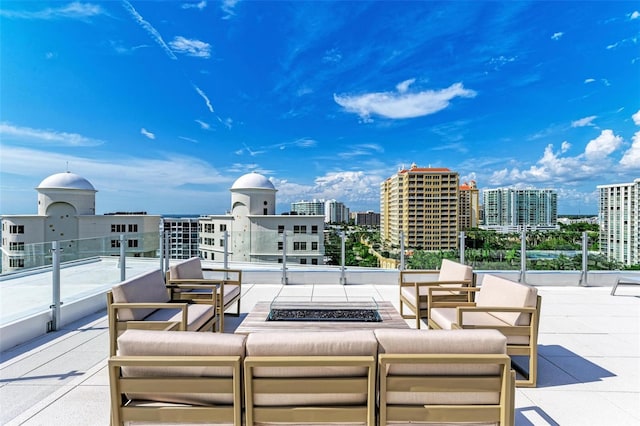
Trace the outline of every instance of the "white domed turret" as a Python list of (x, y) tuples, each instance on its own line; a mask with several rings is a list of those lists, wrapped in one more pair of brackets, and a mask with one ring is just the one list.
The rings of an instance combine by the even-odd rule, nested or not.
[(52, 175), (46, 178), (35, 188), (38, 192), (38, 215), (51, 215), (51, 208), (55, 207), (56, 213), (64, 205), (69, 206), (63, 209), (75, 215), (95, 215), (95, 194), (97, 191), (91, 183), (86, 179), (74, 173), (68, 172), (65, 172)]
[[(235, 181), (231, 188), (231, 203), (234, 216), (238, 214), (261, 215), (274, 215), (276, 200), (275, 195), (277, 191), (271, 181), (264, 176), (256, 172), (252, 172), (242, 176)], [(235, 211), (242, 208), (243, 212)]]
[(96, 191), (93, 185), (86, 179), (76, 174), (66, 171), (68, 172), (55, 174), (46, 178), (40, 183), (36, 189), (76, 189), (81, 190)]

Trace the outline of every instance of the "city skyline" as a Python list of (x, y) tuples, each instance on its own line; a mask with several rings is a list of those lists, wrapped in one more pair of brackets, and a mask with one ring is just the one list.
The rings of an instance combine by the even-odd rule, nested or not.
[(257, 2), (228, 0), (220, 2), (53, 2), (13, 1), (0, 4), (0, 214), (23, 214), (37, 211), (35, 187), (47, 176), (68, 170), (86, 178), (97, 188), (96, 214), (118, 211), (146, 211), (152, 214), (221, 214), (229, 209), (229, 187), (240, 176), (254, 170), (270, 178), (277, 189), (278, 213), (288, 211), (292, 202), (314, 199), (338, 199), (353, 211), (380, 210), (380, 183), (415, 162), (419, 167), (445, 167), (460, 174), (460, 183), (476, 180), (479, 189), (506, 187), (550, 188), (558, 191), (558, 214), (594, 214), (598, 208), (598, 185), (631, 182), (640, 175), (640, 8), (636, 2)]

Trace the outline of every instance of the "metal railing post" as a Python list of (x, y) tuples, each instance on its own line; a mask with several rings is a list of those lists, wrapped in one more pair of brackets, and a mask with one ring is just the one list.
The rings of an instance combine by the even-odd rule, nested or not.
[(120, 234), (119, 240), (120, 244), (120, 279), (121, 281), (125, 281), (126, 277), (126, 246), (125, 248), (126, 239), (124, 234)]
[(159, 254), (160, 268), (164, 273), (164, 232), (161, 228), (158, 233), (159, 243)]
[(466, 239), (464, 230), (460, 232), (459, 241), (460, 246), (459, 253), (460, 257), (459, 258), (461, 264), (465, 264), (465, 241)]
[(47, 331), (56, 331), (60, 322), (60, 308), (62, 303), (60, 299), (61, 298), (60, 279), (60, 255), (61, 249), (58, 241), (53, 241), (51, 250), (52, 256), (52, 304), (50, 307), (52, 310), (52, 315), (51, 320), (48, 324)]
[(526, 283), (526, 227), (524, 227), (521, 233), (521, 256), (520, 275), (519, 282)]
[(284, 286), (288, 284), (287, 269), (286, 265), (287, 257), (287, 243), (286, 232), (283, 231), (282, 235), (283, 241), (283, 245), (282, 266), (282, 273), (281, 282)]
[(340, 284), (345, 285), (346, 283), (345, 262), (346, 264), (346, 246), (345, 239), (346, 241), (346, 236), (344, 231), (342, 231), (341, 234), (341, 267)]
[(588, 286), (588, 234), (585, 230), (582, 235), (582, 267), (580, 280), (578, 285), (584, 286)]
[(163, 269), (163, 273), (169, 270), (170, 256), (170, 236), (169, 231), (165, 231), (164, 236), (165, 244), (164, 242), (165, 256), (164, 255), (165, 264)]
[(403, 231), (400, 231), (399, 235), (400, 239), (400, 271), (405, 270), (405, 256), (404, 239), (404, 235)]
[(223, 234), (223, 247), (224, 251), (223, 256), (223, 268), (226, 269), (228, 268), (228, 257), (229, 253), (228, 246), (228, 231), (225, 230)]

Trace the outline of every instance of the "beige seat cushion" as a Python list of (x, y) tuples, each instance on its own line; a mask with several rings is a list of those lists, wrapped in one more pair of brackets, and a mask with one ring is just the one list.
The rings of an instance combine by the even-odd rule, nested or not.
[[(506, 338), (496, 330), (401, 330), (379, 329), (374, 331), (378, 340), (380, 353), (393, 354), (506, 354)], [(414, 405), (437, 404), (455, 405), (460, 404), (495, 404), (499, 402), (500, 396), (498, 392), (476, 392), (472, 391), (458, 392), (421, 392), (418, 390), (410, 392), (403, 392), (391, 391), (387, 392), (386, 399), (388, 404)], [(500, 367), (496, 365), (471, 363), (467, 364), (451, 363), (426, 363), (422, 364), (398, 364), (388, 365), (386, 374), (393, 376), (495, 376), (500, 375)]]
[(473, 276), (473, 268), (470, 266), (458, 263), (447, 259), (443, 259), (441, 266), (438, 280), (441, 281), (472, 280)]
[(223, 305), (226, 305), (225, 306), (235, 298), (239, 296), (240, 294), (240, 287), (239, 285), (229, 284), (225, 284), (224, 288)]
[[(160, 269), (138, 275), (122, 282), (112, 287), (112, 294), (115, 303), (138, 303), (142, 302), (163, 303), (170, 301), (170, 297), (164, 282), (164, 277)], [(118, 309), (118, 320), (123, 321), (142, 320), (153, 312), (155, 309)]]
[[(417, 302), (416, 297), (415, 287), (409, 287), (405, 286), (401, 288), (401, 293), (405, 300), (414, 306), (416, 306)], [(433, 295), (438, 296), (452, 296), (460, 293), (458, 292), (448, 291), (432, 291)], [(418, 291), (420, 295), (426, 298), (428, 295), (428, 286), (421, 286)], [(419, 309), (427, 309), (427, 302), (423, 300), (420, 304)]]
[[(192, 331), (197, 331), (201, 329), (214, 315), (215, 310), (213, 306), (209, 304), (190, 304), (187, 308), (187, 322), (186, 329)], [(173, 321), (178, 322), (182, 321), (182, 313), (181, 309), (158, 309), (145, 318), (143, 319), (146, 321)]]
[[(244, 356), (246, 336), (238, 334), (208, 333), (181, 331), (162, 331), (129, 329), (125, 331), (118, 339), (118, 356), (152, 356), (157, 355), (180, 356)], [(161, 377), (182, 376), (211, 377), (232, 377), (232, 371), (231, 367), (199, 367), (122, 367), (122, 377)], [(131, 399), (190, 404), (213, 404), (217, 403), (232, 404), (232, 394), (180, 394), (160, 393), (158, 394), (134, 394), (126, 395)]]
[[(476, 305), (480, 307), (535, 307), (537, 302), (537, 288), (519, 283), (493, 275), (488, 274), (484, 276), (480, 290), (476, 295)], [(497, 312), (492, 314), (510, 325), (529, 325), (530, 321), (530, 315), (526, 314)]]

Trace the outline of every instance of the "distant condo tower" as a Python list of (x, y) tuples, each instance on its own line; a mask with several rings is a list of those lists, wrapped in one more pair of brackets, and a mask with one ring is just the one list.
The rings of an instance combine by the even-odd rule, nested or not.
[(120, 251), (120, 234), (132, 234), (127, 237), (127, 255), (142, 257), (156, 257), (159, 246), (157, 238), (143, 238), (145, 233), (158, 233), (161, 216), (133, 213), (135, 214), (122, 213), (95, 215), (95, 195), (97, 191), (88, 180), (69, 171), (48, 176), (35, 188), (38, 193), (38, 213), (34, 215), (2, 215), (2, 273), (25, 268), (42, 267), (45, 259), (49, 258), (50, 241), (59, 241), (62, 249), (62, 261), (77, 259), (79, 255), (93, 252), (97, 255), (118, 255)]
[(275, 211), (277, 190), (269, 179), (254, 171), (238, 178), (231, 187), (231, 210), (230, 214), (202, 216), (199, 220), (199, 228), (201, 241), (199, 246), (201, 258), (218, 261), (223, 261), (225, 241), (225, 230), (228, 236), (227, 245), (229, 253), (229, 261), (282, 263), (285, 248), (288, 262), (314, 265), (323, 264), (324, 246), (323, 241), (324, 215), (276, 215)]

